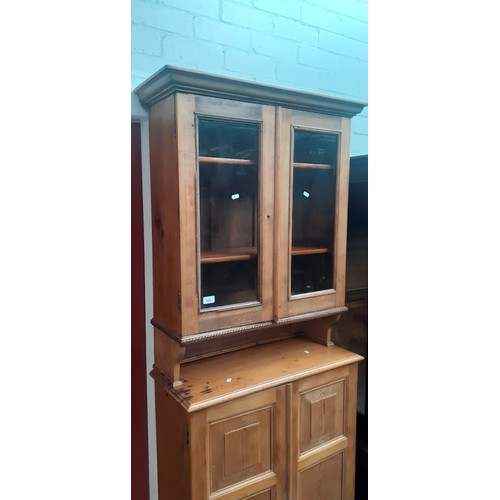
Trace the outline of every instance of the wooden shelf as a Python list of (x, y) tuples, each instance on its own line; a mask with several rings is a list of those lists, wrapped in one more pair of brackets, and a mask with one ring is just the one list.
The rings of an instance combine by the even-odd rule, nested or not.
[(291, 256), (301, 255), (325, 254), (329, 252), (329, 248), (317, 247), (304, 247), (294, 246), (296, 247), (292, 247)]
[(206, 251), (201, 253), (200, 260), (202, 264), (219, 263), (225, 262), (240, 261), (251, 260), (257, 258), (257, 249), (254, 247), (247, 247), (243, 248), (228, 249), (227, 251)]
[[(183, 406), (190, 412), (199, 410), (271, 387), (291, 382), (305, 376), (309, 376), (357, 362), (363, 359), (361, 356), (336, 346), (326, 347), (305, 338), (299, 337), (261, 345), (235, 352), (183, 364), (183, 384), (176, 389), (166, 388), (181, 401)], [(165, 383), (160, 374), (155, 371), (150, 374), (160, 383)]]
[(199, 156), (198, 159), (200, 163), (213, 163), (231, 165), (255, 165), (256, 161), (248, 159), (228, 158), (215, 157)]
[(293, 165), (294, 168), (308, 168), (319, 169), (328, 170), (333, 168), (333, 164), (324, 164), (308, 163), (304, 163), (294, 162)]

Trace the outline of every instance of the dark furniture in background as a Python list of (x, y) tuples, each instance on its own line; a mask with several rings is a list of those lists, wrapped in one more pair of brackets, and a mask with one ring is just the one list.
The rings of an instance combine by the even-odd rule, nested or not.
[(346, 293), (346, 305), (350, 310), (343, 314), (335, 329), (334, 342), (338, 345), (363, 356), (364, 360), (359, 363), (357, 422), (356, 461), (356, 500), (366, 500), (368, 496), (368, 349), (368, 155), (351, 158), (350, 167), (347, 250)]

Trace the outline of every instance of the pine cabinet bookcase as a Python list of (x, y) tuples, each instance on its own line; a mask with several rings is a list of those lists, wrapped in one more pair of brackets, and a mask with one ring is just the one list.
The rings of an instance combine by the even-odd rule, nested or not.
[(155, 359), (151, 375), (155, 379), (159, 500), (311, 500), (354, 500), (357, 364), (362, 357), (332, 344), (332, 330), (345, 307), (346, 248), (351, 118), (363, 109), (363, 103), (165, 66), (136, 89), (136, 93), (149, 112), (152, 220)]

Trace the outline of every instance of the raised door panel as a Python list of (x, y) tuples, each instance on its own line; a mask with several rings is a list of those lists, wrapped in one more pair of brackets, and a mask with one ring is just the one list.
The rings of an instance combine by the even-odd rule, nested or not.
[(275, 319), (279, 320), (292, 316), (331, 309), (345, 305), (345, 275), (348, 179), (349, 175), (349, 146), (350, 124), (349, 119), (294, 110), (278, 108), (276, 124), (277, 149), (276, 160), (276, 194), (275, 279)]
[(343, 453), (341, 452), (299, 472), (299, 500), (343, 500), (344, 497), (342, 493), (343, 487)]
[(273, 315), (272, 282), (274, 190), (274, 141), (275, 107), (179, 93), (176, 97), (179, 167), (181, 266), (182, 287), (179, 302), (182, 313), (182, 334), (187, 335), (270, 321)]
[(242, 414), (225, 420), (209, 423), (210, 461), (211, 465), (210, 478), (210, 491), (214, 492), (221, 489), (271, 470), (272, 444), (271, 424), (272, 420), (272, 406), (266, 408)]
[(343, 435), (345, 426), (344, 421), (344, 394), (345, 380), (339, 380), (307, 391), (300, 394), (300, 442), (299, 449), (301, 453), (330, 441)]

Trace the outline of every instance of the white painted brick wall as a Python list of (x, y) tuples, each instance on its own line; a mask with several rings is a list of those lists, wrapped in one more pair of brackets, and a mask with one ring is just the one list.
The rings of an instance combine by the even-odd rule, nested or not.
[[(368, 6), (365, 0), (132, 0), (132, 89), (166, 64), (194, 69), (222, 75), (360, 100), (367, 101), (368, 61)], [(361, 115), (353, 119), (351, 155), (366, 154), (368, 144), (367, 121), (367, 108)]]

